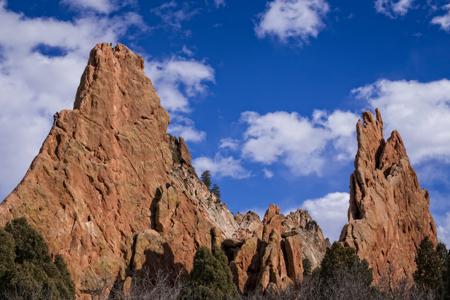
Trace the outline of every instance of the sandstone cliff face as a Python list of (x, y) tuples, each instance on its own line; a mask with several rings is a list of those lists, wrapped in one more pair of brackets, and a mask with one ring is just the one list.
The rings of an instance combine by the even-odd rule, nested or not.
[(78, 296), (102, 293), (111, 286), (118, 275), (124, 281), (130, 269), (141, 268), (150, 257), (175, 266), (188, 272), (192, 267), (192, 262), (195, 251), (200, 245), (211, 245), (211, 228), (218, 228), (220, 236), (230, 237), (237, 227), (235, 219), (225, 206), (216, 199), (198, 179), (190, 164), (190, 155), (183, 140), (174, 138), (167, 134), (169, 116), (162, 107), (150, 80), (143, 73), (143, 59), (121, 44), (113, 48), (108, 44), (99, 44), (92, 51), (77, 93), (73, 110), (66, 110), (55, 115), (54, 124), (40, 151), (22, 181), (0, 206), (0, 221), (2, 225), (14, 217), (25, 216), (44, 236), (53, 254), (63, 254), (76, 285)]
[(78, 89), (73, 110), (65, 110), (55, 115), (53, 127), (21, 183), (0, 205), (0, 226), (16, 217), (25, 217), (45, 238), (53, 254), (61, 254), (66, 260), (77, 290), (78, 299), (101, 295), (106, 296), (113, 286), (128, 293), (138, 277), (161, 269), (184, 273), (191, 271), (195, 252), (201, 246), (221, 245), (226, 251), (240, 290), (282, 288), (296, 280), (302, 280), (302, 259), (308, 257), (316, 268), (329, 245), (319, 228), (306, 212), (300, 210), (284, 217), (274, 205), (269, 208), (262, 222), (255, 213), (239, 214), (234, 217), (222, 202), (215, 197), (198, 178), (191, 164), (191, 156), (184, 141), (166, 134), (170, 118), (163, 108), (150, 80), (143, 73), (143, 59), (121, 44), (113, 48), (108, 44), (99, 44), (92, 51)]
[(235, 217), (239, 226), (232, 239), (224, 239), (223, 246), (231, 262), (230, 266), (239, 290), (244, 293), (254, 290), (264, 291), (269, 290), (283, 289), (294, 282), (303, 280), (303, 259), (308, 258), (312, 264), (312, 268), (318, 267), (329, 245), (329, 241), (325, 239), (319, 226), (314, 222), (306, 211), (300, 209), (285, 216), (280, 213), (280, 209), (276, 205), (271, 205), (266, 212), (262, 222), (255, 213), (249, 212), (244, 215), (239, 214)]
[(415, 269), (415, 263), (414, 259), (417, 248), (423, 238), (427, 236), (436, 244), (436, 227), (429, 210), (429, 196), (427, 191), (421, 189), (416, 175), (410, 164), (402, 139), (397, 131), (393, 131), (386, 142), (383, 137), (383, 122), (380, 113), (377, 109), (375, 117), (369, 112), (363, 113), (362, 118), (357, 125), (358, 150), (355, 160), (355, 170), (350, 179), (350, 205), (348, 213), (348, 223), (343, 229), (340, 240), (346, 245), (355, 248), (360, 257), (367, 260), (373, 270), (375, 280), (379, 280), (381, 276), (389, 274), (395, 281), (405, 277), (410, 280)]

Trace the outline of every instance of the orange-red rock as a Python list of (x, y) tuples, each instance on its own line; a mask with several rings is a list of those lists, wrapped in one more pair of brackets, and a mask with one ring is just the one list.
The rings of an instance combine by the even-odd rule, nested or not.
[(75, 284), (78, 298), (88, 298), (94, 295), (107, 295), (114, 283), (129, 293), (138, 274), (146, 268), (167, 268), (184, 273), (191, 270), (195, 251), (201, 246), (221, 245), (226, 249), (239, 290), (282, 288), (303, 276), (302, 259), (308, 257), (317, 267), (328, 244), (319, 228), (306, 212), (300, 210), (285, 216), (281, 215), (278, 207), (271, 205), (262, 223), (257, 214), (251, 213), (234, 217), (222, 202), (214, 196), (198, 178), (191, 164), (191, 156), (183, 139), (168, 135), (169, 116), (163, 108), (150, 80), (144, 74), (143, 59), (122, 45), (99, 44), (92, 51), (77, 92), (73, 109), (63, 111), (55, 115), (53, 127), (21, 183), (0, 205), (0, 226), (16, 217), (25, 217), (44, 237), (52, 254), (61, 254), (65, 259)]
[(129, 268), (140, 268), (148, 257), (152, 258), (162, 256), (161, 262), (171, 264), (188, 271), (192, 268), (193, 255), (199, 246), (211, 244), (210, 230), (216, 226), (224, 237), (231, 237), (237, 227), (234, 217), (228, 210), (198, 179), (190, 164), (190, 155), (183, 140), (174, 138), (167, 134), (169, 116), (163, 108), (150, 80), (144, 74), (143, 59), (121, 44), (113, 48), (108, 44), (99, 44), (92, 51), (78, 89), (73, 110), (65, 110), (55, 115), (54, 124), (40, 151), (22, 181), (0, 206), (0, 223), (4, 224), (14, 217), (25, 216), (44, 236), (52, 253), (63, 254), (76, 285), (78, 297), (107, 292), (117, 278), (124, 280)]
[(350, 205), (348, 213), (348, 223), (343, 229), (340, 240), (346, 245), (355, 248), (360, 257), (367, 260), (369, 264), (373, 269), (374, 277), (377, 281), (383, 276), (391, 276), (393, 280), (398, 280), (403, 278), (412, 279), (412, 275), (416, 267), (414, 258), (418, 246), (424, 237), (428, 237), (436, 244), (436, 227), (429, 210), (429, 193), (421, 188), (416, 175), (410, 163), (400, 135), (397, 131), (393, 131), (386, 142), (383, 137), (383, 122), (380, 113), (377, 109), (375, 117), (369, 112), (363, 113), (362, 118), (357, 125), (358, 150), (355, 160), (355, 170), (350, 179)]
[(292, 283), (303, 279), (303, 259), (307, 258), (311, 261), (313, 269), (318, 267), (330, 243), (324, 237), (320, 227), (314, 222), (306, 211), (300, 209), (285, 216), (280, 213), (280, 209), (275, 205), (270, 205), (262, 221), (252, 212), (242, 215), (238, 214), (236, 217), (239, 227), (234, 238), (225, 240), (223, 246), (228, 255), (235, 281), (240, 291), (244, 293), (257, 289), (261, 291), (283, 289)]

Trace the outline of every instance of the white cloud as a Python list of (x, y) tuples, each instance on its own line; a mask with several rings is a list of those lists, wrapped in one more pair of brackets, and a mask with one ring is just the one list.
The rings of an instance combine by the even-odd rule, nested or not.
[(439, 25), (441, 28), (442, 29), (446, 31), (450, 31), (450, 4), (448, 4), (444, 6), (444, 9), (447, 10), (446, 14), (441, 16), (434, 17), (431, 22), (432, 24)]
[(329, 4), (324, 0), (273, 0), (267, 4), (266, 11), (261, 15), (255, 28), (256, 33), (258, 37), (263, 38), (268, 36), (277, 38), (284, 43), (291, 39), (299, 40), (301, 42), (306, 42), (311, 38), (317, 37), (319, 33), (325, 26), (323, 20), (329, 10)]
[(62, 0), (61, 2), (66, 5), (72, 8), (81, 9), (87, 9), (96, 11), (100, 13), (109, 13), (115, 9), (115, 7), (111, 1), (107, 0)]
[[(87, 60), (90, 49), (99, 41), (114, 42), (127, 31), (128, 27), (132, 25), (143, 26), (139, 15), (131, 14), (113, 18), (95, 17), (78, 18), (73, 21), (62, 21), (51, 18), (28, 18), (21, 14), (7, 10), (5, 1), (0, 1), (0, 104), (2, 108), (0, 112), (0, 136), (3, 141), (0, 145), (0, 199), (7, 194), (19, 181), (29, 166), (32, 159), (37, 153), (42, 142), (50, 129), (53, 114), (62, 109), (72, 107), (77, 86)], [(49, 51), (54, 52), (57, 56), (45, 54)]]
[(230, 138), (224, 138), (220, 140), (219, 149), (226, 149), (233, 150), (233, 151), (238, 149), (239, 147), (239, 140), (234, 139)]
[(347, 221), (347, 213), (349, 205), (349, 193), (336, 192), (328, 194), (321, 198), (308, 200), (304, 201), (302, 208), (308, 210), (314, 220), (316, 220), (326, 236), (330, 238), (331, 241), (335, 241), (339, 239), (340, 234), (343, 227)]
[(156, 89), (161, 100), (161, 104), (168, 110), (172, 118), (172, 122), (168, 130), (173, 134), (182, 136), (186, 141), (195, 142), (200, 142), (205, 139), (206, 133), (195, 128), (193, 121), (184, 116), (191, 111), (190, 102), (193, 98), (200, 97), (206, 94), (208, 88), (208, 84), (214, 83), (215, 79), (214, 69), (206, 63), (192, 59), (188, 59), (173, 57), (169, 59), (160, 61), (150, 60), (146, 62), (146, 72), (151, 79)]
[(191, 9), (191, 8), (188, 2), (181, 2), (182, 4), (177, 3), (177, 2), (173, 0), (164, 3), (156, 8), (152, 9), (152, 13), (161, 18), (163, 24), (172, 28), (176, 30), (182, 30), (182, 23), (190, 20), (194, 16), (198, 13), (198, 9)]
[(169, 132), (173, 135), (178, 136), (182, 136), (186, 142), (190, 142), (197, 143), (203, 141), (206, 137), (206, 133), (195, 128), (194, 122), (190, 119), (179, 115), (175, 115), (176, 123), (170, 125)]
[(394, 18), (398, 16), (402, 16), (406, 15), (411, 8), (412, 8), (413, 0), (376, 0), (375, 3), (375, 8), (377, 12), (383, 14), (392, 18)]
[(190, 111), (189, 102), (189, 98), (200, 96), (206, 92), (208, 83), (214, 83), (214, 69), (210, 66), (202, 62), (194, 60), (187, 60), (173, 57), (167, 60), (161, 61), (154, 61), (150, 60), (146, 65), (146, 72), (152, 80), (156, 88), (161, 99), (162, 105), (170, 112), (176, 113), (183, 112), (185, 113)]
[(437, 216), (436, 220), (437, 226), (438, 238), (448, 246), (449, 248), (450, 244), (450, 213), (446, 213), (446, 215), (444, 216)]
[(368, 101), (369, 105), (373, 108), (380, 107), (386, 129), (389, 132), (396, 128), (401, 134), (405, 143), (410, 158), (413, 163), (420, 163), (431, 160), (450, 162), (450, 81), (445, 79), (435, 81), (425, 82), (399, 80), (401, 81), (380, 80), (352, 91), (358, 97)]
[(244, 134), (244, 141), (242, 151), (243, 157), (267, 165), (280, 162), (290, 169), (294, 175), (304, 175), (315, 174), (320, 175), (325, 162), (329, 159), (342, 160), (352, 159), (356, 149), (354, 139), (357, 116), (350, 112), (345, 112), (337, 110), (330, 114), (323, 111), (315, 111), (311, 120), (295, 113), (283, 112), (274, 112), (261, 115), (255, 112), (244, 112), (241, 118), (248, 126)]
[(225, 157), (219, 154), (217, 154), (214, 158), (204, 157), (199, 157), (193, 160), (193, 164), (196, 170), (197, 174), (202, 174), (206, 169), (210, 171), (212, 175), (220, 177), (229, 177), (237, 179), (242, 179), (250, 177), (251, 173), (244, 168), (241, 164), (241, 161), (236, 159), (232, 157)]
[(272, 171), (266, 168), (264, 168), (262, 169), (264, 177), (268, 179), (272, 178), (274, 175)]

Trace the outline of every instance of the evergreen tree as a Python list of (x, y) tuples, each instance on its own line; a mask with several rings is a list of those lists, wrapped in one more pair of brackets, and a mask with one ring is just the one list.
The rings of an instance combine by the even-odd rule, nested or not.
[(194, 267), (190, 274), (190, 278), (188, 282), (181, 292), (180, 297), (181, 300), (200, 300), (215, 299), (219, 300), (238, 299), (238, 293), (232, 277), (231, 271), (229, 267), (227, 258), (222, 250), (215, 248), (212, 253), (207, 247), (198, 248), (194, 258)]
[(208, 189), (208, 191), (211, 187), (211, 175), (209, 170), (205, 170), (201, 175), (201, 180), (205, 185)]
[(221, 194), (219, 186), (216, 184), (215, 183), (212, 187), (211, 191), (220, 201), (221, 197)]
[(442, 283), (442, 275), (444, 270), (445, 264), (445, 258), (443, 258), (443, 250), (441, 244), (440, 248), (435, 250), (431, 241), (427, 237), (422, 240), (417, 251), (416, 258), (415, 260), (417, 268), (414, 274), (414, 279), (418, 287), (422, 289), (429, 290), (438, 290)]
[(306, 258), (302, 260), (303, 268), (303, 275), (306, 276), (311, 275), (312, 273), (312, 266), (311, 261), (307, 258)]
[(450, 250), (447, 254), (444, 272), (443, 279), (443, 299), (450, 299)]
[(30, 226), (24, 218), (13, 220), (6, 225), (4, 229), (0, 229), (0, 299), (75, 299), (75, 289), (69, 273), (63, 260), (59, 255), (53, 262), (50, 256), (47, 245), (41, 235)]
[(324, 257), (321, 264), (320, 275), (323, 279), (327, 280), (333, 278), (336, 272), (353, 272), (357, 273), (360, 280), (364, 282), (366, 286), (370, 286), (372, 282), (372, 272), (365, 260), (361, 261), (361, 259), (357, 256), (356, 251), (352, 248), (342, 246), (340, 243), (334, 242), (331, 248), (328, 248)]

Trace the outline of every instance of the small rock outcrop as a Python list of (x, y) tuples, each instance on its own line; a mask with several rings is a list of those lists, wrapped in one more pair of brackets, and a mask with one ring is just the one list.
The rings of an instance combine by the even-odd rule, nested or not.
[(429, 193), (421, 188), (416, 175), (409, 161), (402, 139), (397, 131), (393, 131), (387, 141), (383, 138), (383, 122), (380, 113), (377, 109), (375, 117), (369, 112), (363, 113), (362, 118), (357, 124), (358, 149), (355, 160), (355, 170), (350, 178), (350, 204), (348, 212), (348, 224), (344, 226), (340, 239), (345, 245), (353, 247), (361, 258), (367, 260), (373, 271), (374, 278), (377, 282), (382, 276), (388, 276), (395, 281), (405, 278), (411, 280), (415, 267), (415, 256), (416, 250), (424, 237), (429, 237), (433, 243), (437, 243), (436, 227), (429, 210)]
[(313, 269), (318, 267), (329, 245), (329, 241), (325, 239), (320, 228), (305, 210), (300, 209), (285, 216), (280, 213), (280, 209), (276, 205), (271, 205), (266, 212), (262, 222), (255, 213), (251, 212), (235, 215), (239, 227), (232, 239), (226, 239), (222, 244), (231, 262), (230, 264), (238, 289), (243, 293), (255, 290), (263, 291), (283, 289), (295, 282), (303, 280), (303, 259), (307, 258), (311, 261)]

